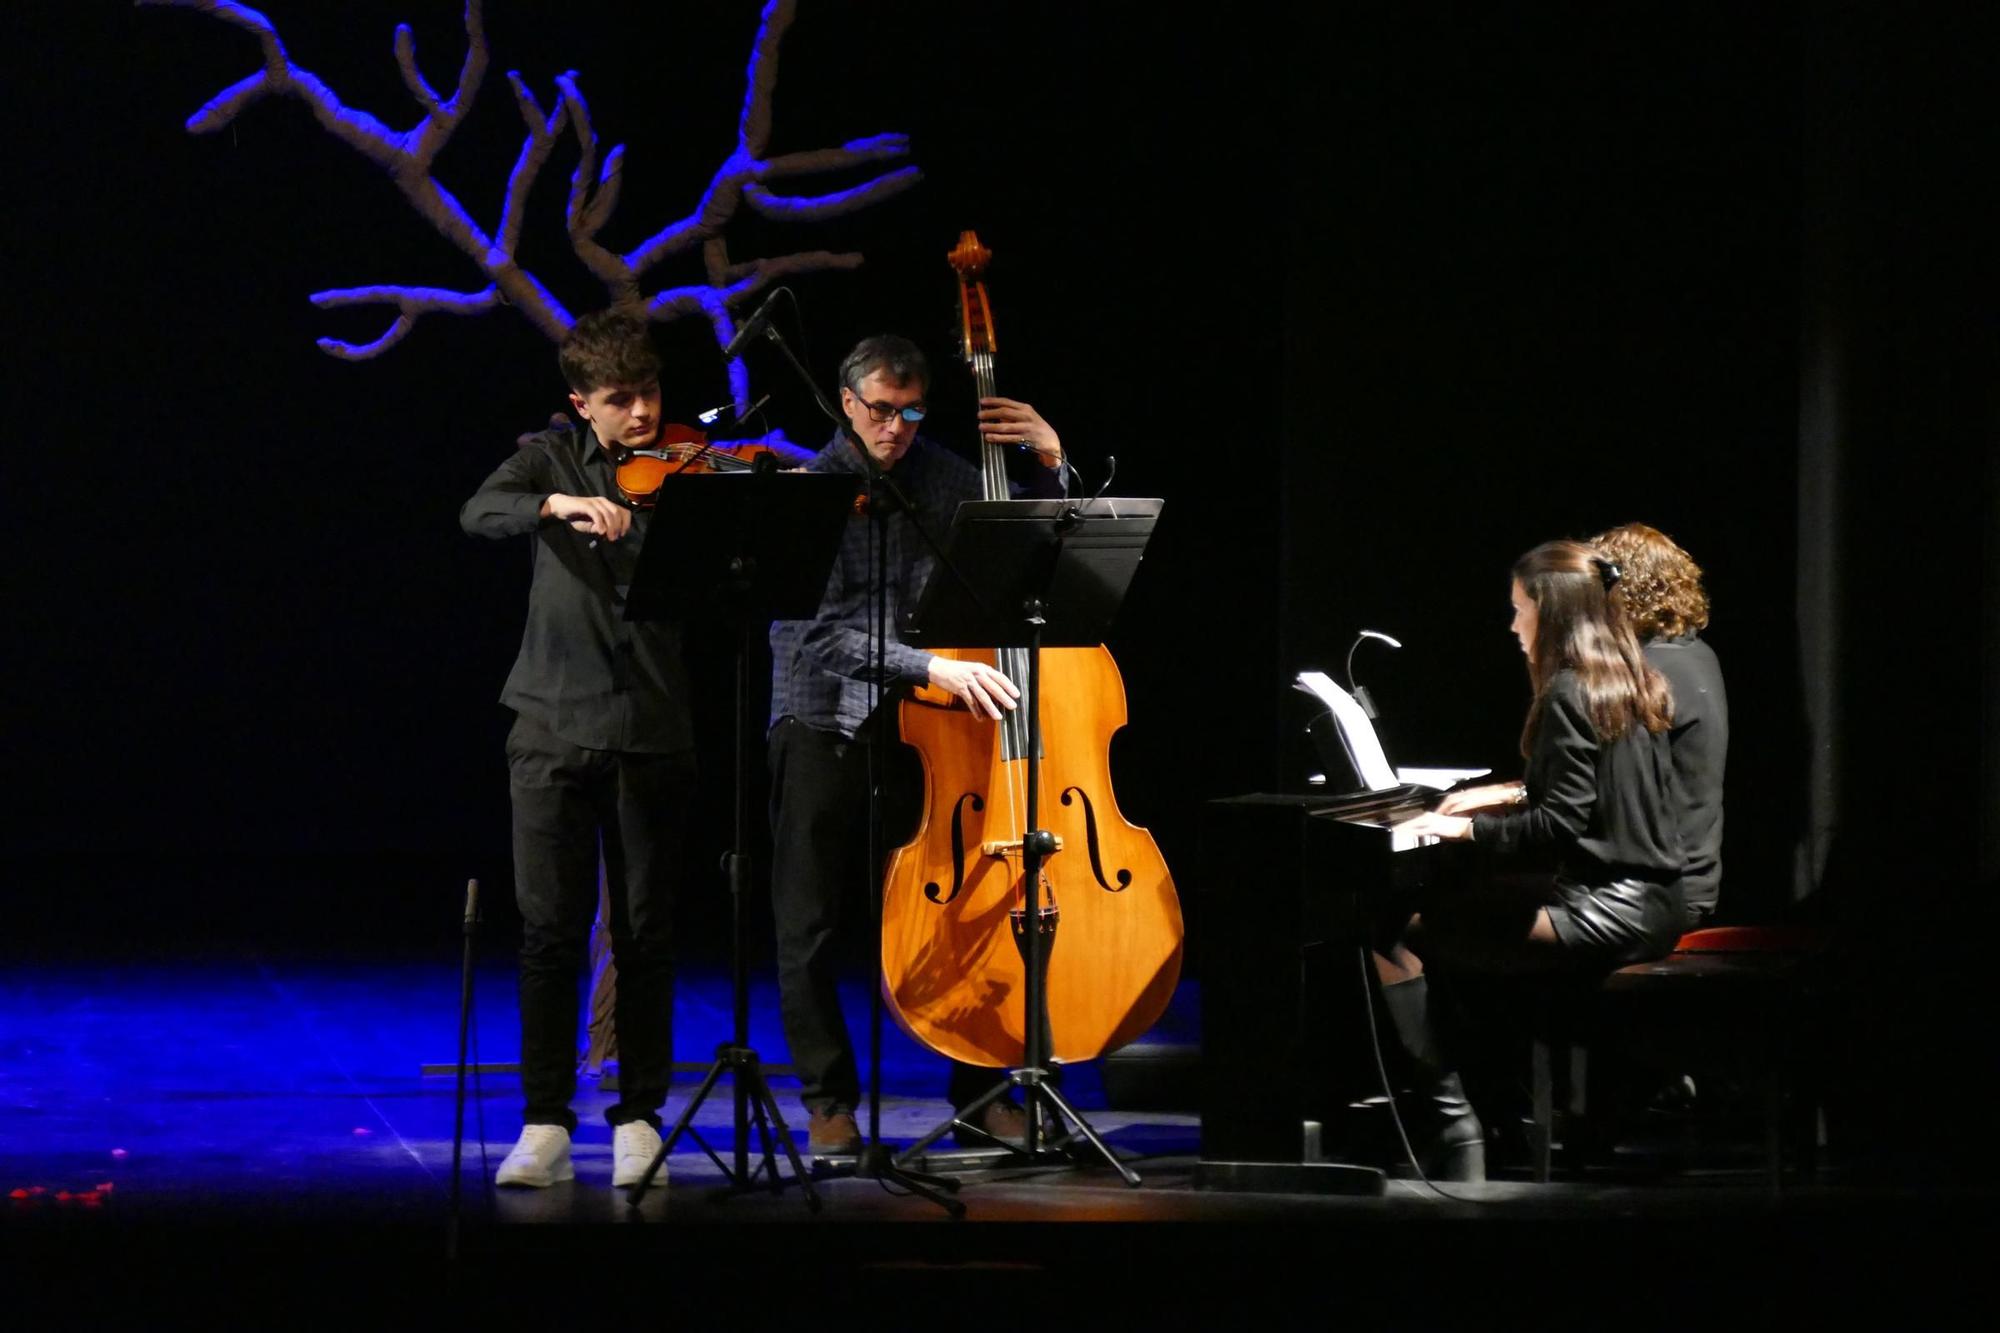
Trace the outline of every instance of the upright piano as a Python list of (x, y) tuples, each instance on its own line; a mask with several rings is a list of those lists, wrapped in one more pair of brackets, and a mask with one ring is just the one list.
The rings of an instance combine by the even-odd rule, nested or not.
[(1246, 795), (1210, 801), (1202, 814), (1200, 871), (1189, 935), (1189, 967), (1200, 975), (1202, 991), (1201, 1111), (1203, 1148), (1198, 1187), (1379, 1193), (1382, 1172), (1323, 1161), (1315, 1128), (1333, 1129), (1347, 1104), (1380, 1090), (1368, 1021), (1368, 947), (1374, 923), (1409, 909), (1419, 889), (1465, 873), (1458, 847), (1422, 846), (1400, 850), (1387, 824), (1422, 807), (1436, 792), (1404, 787), (1388, 793)]

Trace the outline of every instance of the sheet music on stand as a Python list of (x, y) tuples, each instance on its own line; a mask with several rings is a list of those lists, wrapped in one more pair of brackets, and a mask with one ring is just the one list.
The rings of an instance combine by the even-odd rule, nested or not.
[[(1355, 697), (1321, 671), (1309, 670), (1298, 673), (1295, 687), (1323, 703), (1335, 721), (1339, 736), (1356, 774), (1369, 791), (1389, 793), (1414, 787), (1442, 791), (1468, 779), (1485, 776), (1491, 769), (1393, 768), (1371, 721)], [(1392, 824), (1390, 828), (1393, 850), (1400, 851), (1437, 841), (1433, 838), (1418, 839), (1405, 834)]]

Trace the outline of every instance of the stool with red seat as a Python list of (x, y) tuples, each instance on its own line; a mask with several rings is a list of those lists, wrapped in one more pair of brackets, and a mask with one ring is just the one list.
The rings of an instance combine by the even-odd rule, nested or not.
[[(1815, 1167), (1816, 1119), (1810, 1085), (1793, 1051), (1805, 993), (1803, 964), (1820, 950), (1821, 935), (1813, 928), (1790, 926), (1725, 926), (1697, 930), (1684, 935), (1668, 958), (1622, 968), (1576, 992), (1560, 982), (1544, 990), (1542, 1012), (1532, 1037), (1530, 1159), (1534, 1180), (1547, 1182), (1553, 1175), (1557, 1070), (1564, 1070), (1567, 1114), (1579, 1123), (1587, 1116), (1588, 1050), (1606, 1043), (1630, 1043), (1635, 1030), (1646, 1030), (1652, 1054), (1679, 1069), (1696, 1069), (1720, 1056), (1741, 1064), (1749, 1061), (1762, 1098), (1766, 1172), (1774, 1189), (1783, 1189), (1787, 1139), (1797, 1139), (1802, 1173), (1809, 1177)], [(1787, 1134), (1791, 1110), (1813, 1122)]]

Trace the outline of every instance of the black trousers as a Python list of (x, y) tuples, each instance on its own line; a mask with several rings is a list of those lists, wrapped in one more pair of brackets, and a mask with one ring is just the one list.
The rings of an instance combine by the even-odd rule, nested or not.
[(620, 1101), (606, 1112), (613, 1126), (642, 1118), (658, 1126), (671, 1075), (673, 888), (682, 856), (685, 813), (694, 784), (693, 755), (589, 750), (573, 745), (526, 716), (518, 716), (507, 740), (517, 903), (524, 923), (520, 967), (521, 1062), (527, 1124), (558, 1124), (573, 1131), (581, 982), (586, 970), (590, 929), (596, 913), (600, 834), (609, 896), (608, 928), (618, 973), (615, 1016), (620, 1062)]
[[(771, 877), (781, 1015), (804, 1106), (816, 1112), (853, 1111), (859, 1104), (861, 1091), (854, 1050), (835, 989), (844, 947), (865, 938), (867, 958), (876, 957), (872, 887), (879, 883), (889, 850), (909, 836), (921, 796), (921, 771), (914, 752), (895, 742), (882, 745), (883, 864), (867, 865), (869, 745), (786, 717), (773, 728), (769, 740), (773, 841)], [(965, 1106), (1005, 1076), (1001, 1071), (953, 1062), (948, 1092), (955, 1106)]]

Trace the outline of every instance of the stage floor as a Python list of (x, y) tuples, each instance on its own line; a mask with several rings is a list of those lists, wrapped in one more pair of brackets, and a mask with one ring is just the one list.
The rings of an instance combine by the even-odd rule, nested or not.
[[(998, 1291), (1024, 1276), (1073, 1281), (1114, 1309), (1307, 1309), (1318, 1296), (1389, 1313), (1414, 1283), (1435, 1312), (1539, 1315), (1592, 1308), (1582, 1294), (1630, 1279), (1656, 1292), (1742, 1286), (1751, 1308), (1773, 1314), (1877, 1300), (1925, 1303), (1948, 1290), (1953, 1269), (1914, 1292), (1901, 1287), (1943, 1256), (1942, 1240), (1982, 1231), (1991, 1196), (1830, 1180), (1776, 1195), (1754, 1171), (1682, 1172), (1664, 1180), (1533, 1185), (1517, 1180), (1437, 1190), (1393, 1180), (1379, 1199), (1226, 1193), (1195, 1188), (1200, 1126), (1192, 1114), (1109, 1109), (1092, 1065), (1069, 1070), (1064, 1090), (1145, 1181), (1133, 1190), (1105, 1168), (971, 1171), (960, 1176), (966, 1221), (870, 1180), (825, 1179), (817, 1216), (794, 1188), (717, 1200), (720, 1171), (695, 1143), (683, 1141), (669, 1162), (668, 1185), (635, 1210), (610, 1185), (609, 1133), (600, 1114), (615, 1096), (581, 1081), (574, 1182), (543, 1191), (496, 1190), (487, 1182), (519, 1127), (518, 1079), (488, 1072), (470, 1089), (456, 1261), (447, 1258), (455, 1080), (419, 1071), (455, 1059), (459, 977), (451, 965), (235, 955), (174, 961), (42, 963), (9, 967), (0, 983), (0, 1235), (11, 1291), (77, 1310), (150, 1306), (160, 1276), (248, 1319), (299, 1289), (365, 1309), (452, 1292), (518, 1314), (521, 1300), (592, 1290), (587, 1272), (633, 1264), (691, 1299), (712, 1283), (765, 1310), (826, 1291)], [(890, 1027), (885, 1040), (883, 1138), (902, 1145), (948, 1117), (944, 1065)], [(683, 977), (676, 1006), (677, 1051), (699, 1058), (728, 1034), (728, 978), (708, 971)], [(517, 1045), (511, 965), (483, 966), (475, 988), (479, 1059), (511, 1062)], [(755, 987), (752, 1042), (775, 1063), (785, 1059), (771, 984)], [(694, 1123), (727, 1156), (732, 1109), (725, 1082)], [(665, 1114), (670, 1124), (695, 1091), (702, 1063), (679, 1074)], [(793, 1081), (772, 1079), (782, 1110), (802, 1138)], [(845, 996), (858, 1033), (868, 1006), (859, 990)]]

